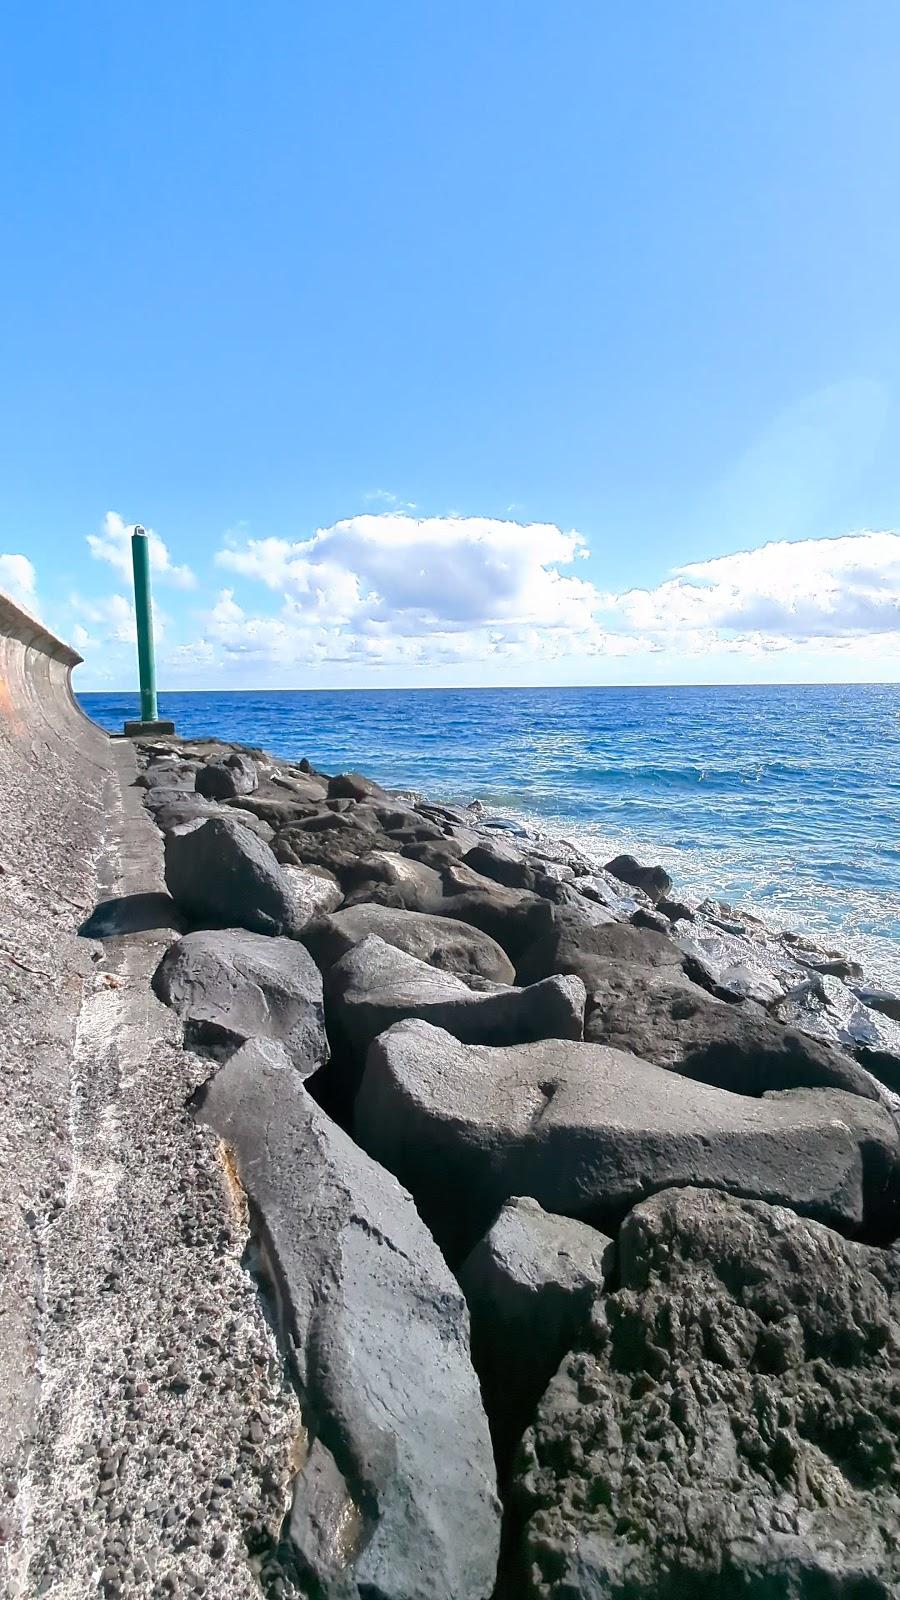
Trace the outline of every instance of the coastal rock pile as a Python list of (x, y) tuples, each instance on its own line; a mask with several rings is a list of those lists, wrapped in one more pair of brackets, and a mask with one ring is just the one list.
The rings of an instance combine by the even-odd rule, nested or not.
[(270, 1305), (305, 1427), (277, 1552), (279, 1594), (339, 1600), (640, 1600), (900, 1595), (895, 1522), (900, 1505), (900, 1136), (900, 1000), (865, 987), (855, 964), (710, 901), (691, 907), (674, 898), (667, 873), (620, 855), (603, 868), (571, 844), (530, 835), (502, 820), (388, 791), (356, 772), (330, 776), (209, 740), (144, 746), (146, 803), (164, 833), (167, 888), (190, 930), (165, 953), (153, 986), (183, 1021), (185, 1046), (211, 1059), (194, 1113), (217, 1133), (252, 1216), (255, 1272)]

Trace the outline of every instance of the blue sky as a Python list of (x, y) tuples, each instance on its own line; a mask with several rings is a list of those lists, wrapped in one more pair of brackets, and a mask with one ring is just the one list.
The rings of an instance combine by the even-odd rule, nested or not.
[(160, 4), (35, 2), (6, 12), (0, 56), (0, 304), (4, 308), (0, 430), (0, 580), (82, 648), (81, 688), (134, 684), (125, 530), (137, 519), (154, 529), (162, 686), (214, 686), (900, 678), (900, 96), (900, 8), (893, 1), (771, 0), (610, 5), (598, 0), (423, 0)]

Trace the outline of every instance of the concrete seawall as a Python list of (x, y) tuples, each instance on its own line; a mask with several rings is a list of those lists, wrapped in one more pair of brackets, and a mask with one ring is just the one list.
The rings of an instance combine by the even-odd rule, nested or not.
[(7, 596), (0, 591), (0, 729), (5, 742), (28, 749), (31, 762), (40, 761), (42, 750), (103, 765), (108, 759), (108, 740), (103, 731), (80, 710), (71, 686), (71, 671), (83, 661), (80, 655), (54, 635)]
[[(106, 736), (77, 706), (70, 679), (81, 657), (5, 596), (0, 594), (0, 1066), (5, 1101), (0, 1126), (0, 1594), (17, 1598), (205, 1593), (235, 1599), (260, 1595), (247, 1550), (281, 1525), (297, 1407), (252, 1279), (241, 1264), (248, 1236), (240, 1198), (229, 1185), (217, 1139), (193, 1120), (186, 1106), (209, 1066), (180, 1048), (180, 1029), (149, 988), (152, 972), (175, 932), (162, 881), (160, 835), (143, 807), (132, 744)], [(227, 1474), (243, 1483), (239, 1500), (215, 1484)], [(250, 1424), (265, 1444), (246, 1443)]]

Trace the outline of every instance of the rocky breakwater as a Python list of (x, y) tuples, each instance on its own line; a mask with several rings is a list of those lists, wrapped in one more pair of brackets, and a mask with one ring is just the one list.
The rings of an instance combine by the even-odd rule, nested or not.
[(214, 1132), (252, 1220), (251, 1266), (276, 1328), (301, 1417), (289, 1504), (258, 1564), (265, 1592), (353, 1600), (486, 1600), (491, 1594), (573, 1600), (900, 1595), (900, 1450), (900, 1150), (895, 1089), (900, 1083), (900, 1002), (868, 988), (854, 963), (712, 903), (680, 903), (664, 871), (621, 856), (602, 867), (569, 843), (527, 835), (509, 823), (387, 790), (356, 773), (330, 775), (210, 741), (147, 744), (140, 783), (165, 839), (166, 887), (190, 926), (161, 959), (153, 987), (183, 1022), (185, 1046), (210, 1062), (193, 1114)]

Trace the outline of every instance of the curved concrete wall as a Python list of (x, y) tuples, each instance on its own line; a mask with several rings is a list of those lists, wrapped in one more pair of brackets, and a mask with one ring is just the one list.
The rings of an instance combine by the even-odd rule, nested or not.
[(108, 736), (81, 711), (71, 687), (71, 672), (83, 659), (4, 593), (0, 592), (0, 733), (10, 745), (29, 749), (32, 759), (40, 761), (42, 748), (65, 760), (67, 754), (105, 766), (108, 762)]

